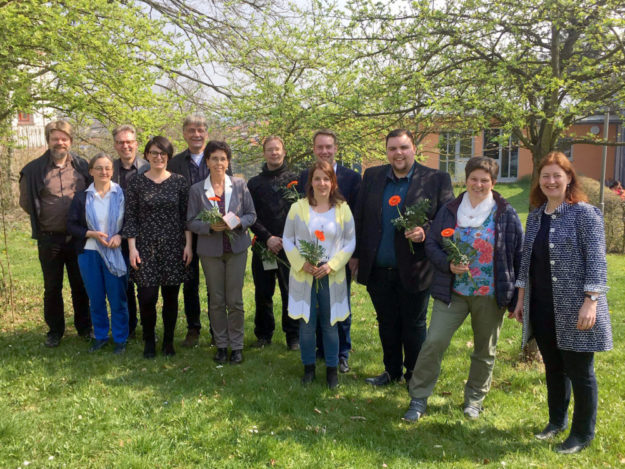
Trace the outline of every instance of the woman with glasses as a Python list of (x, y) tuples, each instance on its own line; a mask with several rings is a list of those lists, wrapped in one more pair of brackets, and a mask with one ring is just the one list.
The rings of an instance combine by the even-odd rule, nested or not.
[(98, 351), (109, 343), (109, 319), (106, 302), (108, 298), (111, 311), (111, 325), (115, 354), (124, 353), (128, 336), (128, 309), (126, 293), (127, 277), (127, 268), (120, 248), (121, 242), (120, 234), (124, 217), (124, 196), (120, 186), (111, 181), (113, 170), (113, 160), (108, 154), (100, 153), (91, 159), (88, 166), (93, 182), (86, 190), (76, 193), (73, 199), (68, 213), (67, 230), (73, 237), (78, 256), (78, 264), (89, 299), (92, 322), (95, 336), (90, 347), (89, 352)]
[(139, 306), (145, 344), (144, 358), (154, 358), (156, 346), (155, 341), (156, 308), (159, 287), (163, 298), (162, 316), (164, 329), (162, 349), (165, 356), (173, 356), (175, 352), (173, 345), (174, 331), (178, 313), (178, 294), (180, 285), (188, 276), (188, 265), (192, 259), (191, 233), (185, 229), (188, 194), (188, 184), (183, 176), (169, 172), (166, 168), (168, 161), (173, 156), (173, 146), (165, 137), (157, 136), (147, 142), (144, 152), (144, 157), (150, 164), (150, 169), (143, 174), (139, 174), (129, 182), (126, 198), (126, 215), (123, 235), (128, 239), (130, 264), (133, 269), (130, 275), (138, 287)]

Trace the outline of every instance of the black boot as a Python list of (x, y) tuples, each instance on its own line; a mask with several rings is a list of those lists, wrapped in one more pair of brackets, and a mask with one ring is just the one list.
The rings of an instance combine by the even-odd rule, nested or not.
[(313, 365), (304, 365), (304, 375), (301, 380), (302, 384), (303, 385), (307, 385), (311, 383), (315, 380), (315, 364), (311, 364)]
[(173, 345), (173, 341), (169, 342), (164, 341), (162, 345), (162, 350), (164, 355), (167, 356), (174, 356), (175, 354), (175, 350)]
[(147, 359), (155, 358), (155, 354), (156, 346), (154, 337), (150, 338), (146, 338), (145, 341), (143, 356)]
[(337, 388), (339, 384), (338, 381), (337, 367), (327, 367), (326, 370), (326, 375), (327, 385), (329, 389), (333, 389)]

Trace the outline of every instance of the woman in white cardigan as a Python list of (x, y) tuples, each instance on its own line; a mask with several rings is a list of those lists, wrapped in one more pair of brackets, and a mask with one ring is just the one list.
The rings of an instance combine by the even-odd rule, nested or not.
[[(315, 379), (316, 341), (317, 321), (320, 321), (323, 337), (325, 359), (327, 368), (327, 384), (330, 389), (338, 386), (338, 331), (336, 323), (347, 318), (349, 309), (345, 267), (355, 248), (355, 231), (353, 217), (348, 205), (338, 190), (336, 176), (331, 165), (320, 160), (310, 169), (306, 190), (306, 197), (293, 204), (287, 217), (283, 235), (283, 245), (291, 266), (289, 284), (289, 316), (300, 321), (300, 349), (304, 369), (303, 384), (308, 384)], [(322, 245), (325, 254), (317, 265), (312, 265), (301, 255), (302, 241)]]

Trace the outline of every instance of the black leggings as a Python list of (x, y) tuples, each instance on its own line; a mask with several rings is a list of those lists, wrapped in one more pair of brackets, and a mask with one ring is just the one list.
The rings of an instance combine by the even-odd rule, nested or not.
[[(147, 287), (138, 287), (138, 297), (143, 333), (143, 339), (146, 341), (154, 341), (155, 335), (155, 328), (157, 315), (156, 310), (156, 306), (158, 299), (159, 286), (151, 286)], [(172, 343), (178, 314), (178, 297), (180, 285), (176, 285), (160, 286), (163, 299), (162, 317), (163, 321), (164, 331), (163, 343)]]

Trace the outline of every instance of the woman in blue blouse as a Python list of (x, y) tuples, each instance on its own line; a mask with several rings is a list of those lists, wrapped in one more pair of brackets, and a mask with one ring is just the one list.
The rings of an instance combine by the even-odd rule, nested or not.
[[(434, 219), (425, 241), (426, 252), (435, 269), (430, 293), (435, 299), (426, 340), (420, 352), (409, 384), (410, 406), (404, 416), (405, 421), (417, 421), (425, 412), (428, 398), (432, 393), (440, 372), (442, 358), (455, 332), (470, 313), (474, 339), (474, 345), (469, 373), (464, 392), (464, 415), (469, 418), (478, 418), (482, 408), (482, 403), (490, 387), (495, 360), (496, 348), (505, 309), (514, 305), (515, 288), (514, 284), (521, 256), (522, 238), (522, 226), (516, 212), (506, 200), (493, 190), (499, 170), (496, 161), (486, 157), (473, 157), (467, 163), (465, 169), (467, 191), (441, 208)], [(465, 243), (473, 248), (475, 253), (468, 264), (451, 263), (443, 247), (443, 231), (445, 236), (452, 232), (455, 244)]]
[(77, 193), (73, 198), (68, 215), (67, 230), (74, 238), (78, 254), (78, 262), (82, 278), (89, 297), (91, 314), (95, 337), (89, 350), (94, 352), (106, 346), (109, 340), (109, 320), (106, 302), (107, 298), (111, 309), (111, 326), (115, 353), (124, 353), (128, 334), (128, 310), (126, 293), (127, 283), (127, 268), (121, 252), (121, 238), (120, 234), (124, 217), (124, 196), (120, 186), (110, 180), (113, 174), (113, 159), (108, 155), (101, 153), (91, 159), (88, 168), (94, 182), (84, 191)]
[(562, 152), (550, 152), (537, 167), (539, 176), (530, 193), (530, 204), (536, 208), (528, 217), (522, 260), (518, 281), (519, 293), (516, 307), (512, 315), (523, 324), (523, 346), (532, 337), (536, 338), (545, 366), (549, 415), (549, 423), (535, 438), (543, 440), (550, 439), (566, 429), (568, 424), (567, 412), (572, 388), (575, 398), (573, 418), (569, 437), (555, 449), (561, 453), (576, 453), (588, 446), (594, 437), (597, 408), (597, 386), (594, 370), (594, 352), (612, 349), (611, 325), (605, 293), (608, 289), (603, 218), (597, 208), (588, 204), (571, 163)]

